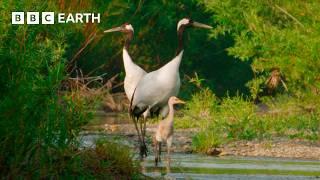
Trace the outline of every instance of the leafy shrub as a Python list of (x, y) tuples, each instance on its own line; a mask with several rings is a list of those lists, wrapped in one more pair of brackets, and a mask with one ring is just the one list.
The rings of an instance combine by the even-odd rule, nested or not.
[(212, 32), (212, 37), (227, 36), (231, 36), (235, 43), (227, 48), (228, 54), (243, 61), (250, 62), (255, 77), (248, 83), (253, 98), (257, 97), (258, 93), (265, 87), (265, 83), (269, 77), (273, 68), (279, 68), (282, 75), (288, 87), (289, 92), (293, 94), (298, 95), (307, 90), (312, 90), (319, 93), (320, 84), (319, 77), (319, 53), (320, 47), (318, 42), (320, 41), (319, 21), (320, 13), (316, 7), (320, 7), (320, 1), (309, 1), (289, 0), (279, 1), (275, 0), (259, 2), (254, 0), (219, 0), (215, 1), (199, 0), (200, 4), (204, 5), (207, 11), (213, 13), (212, 18), (217, 24), (216, 28)]
[(250, 102), (243, 99), (243, 97), (237, 96), (232, 98), (228, 97), (223, 99), (221, 104), (219, 107), (219, 112), (220, 112), (217, 118), (218, 119), (217, 121), (223, 124), (226, 128), (226, 132), (228, 132), (228, 137), (234, 138), (247, 139), (252, 139), (257, 136), (256, 135), (255, 129), (252, 128), (253, 123), (254, 119), (253, 114), (254, 116), (254, 105)]
[(112, 177), (120, 179), (136, 178), (140, 177), (139, 170), (139, 164), (133, 161), (131, 153), (128, 147), (105, 140), (99, 140), (96, 145), (95, 149), (88, 149), (83, 151), (79, 151), (67, 152), (64, 156), (71, 159), (65, 161), (64, 166), (56, 165), (61, 169), (56, 170), (57, 174), (54, 176), (67, 178), (69, 177), (94, 178), (102, 179), (106, 178), (108, 179)]
[[(102, 176), (110, 178), (114, 175), (127, 177), (134, 173), (130, 166), (134, 164), (125, 151), (120, 151), (114, 144), (110, 145), (123, 161), (110, 162), (115, 159), (95, 159), (95, 164), (88, 164), (89, 159), (104, 154), (112, 150), (103, 145), (99, 145), (95, 152), (78, 150), (76, 137), (82, 126), (91, 118), (87, 110), (89, 106), (88, 101), (79, 96), (78, 92), (70, 92), (66, 93), (61, 91), (62, 82), (67, 78), (67, 68), (68, 64), (66, 54), (70, 53), (70, 42), (77, 44), (80, 40), (69, 41), (75, 34), (79, 34), (78, 29), (81, 25), (40, 25), (36, 26), (28, 25), (11, 25), (11, 12), (19, 10), (24, 11), (37, 11), (42, 12), (59, 10), (59, 4), (55, 1), (42, 2), (35, 0), (18, 2), (4, 0), (0, 2), (0, 13), (2, 17), (0, 21), (0, 65), (0, 142), (1, 146), (0, 153), (0, 173), (2, 178), (39, 179), (43, 178), (56, 179), (64, 176), (73, 177), (89, 176), (91, 178)], [(109, 169), (109, 174), (96, 174), (95, 168), (104, 168), (109, 163), (117, 165)], [(128, 170), (128, 174), (119, 174), (125, 171), (119, 166), (122, 166)]]
[[(201, 129), (197, 132), (192, 141), (193, 149), (198, 152), (207, 152), (209, 149), (217, 147), (231, 140), (239, 140), (270, 139), (275, 137), (298, 138), (302, 138), (308, 140), (315, 141), (320, 138), (319, 134), (320, 130), (319, 111), (317, 107), (319, 106), (318, 96), (310, 95), (305, 94), (305, 95), (302, 99), (290, 97), (286, 95), (277, 96), (276, 98), (264, 98), (265, 104), (268, 108), (262, 110), (251, 102), (241, 96), (229, 97), (223, 98), (220, 103), (210, 110), (211, 117), (201, 121), (199, 115), (193, 118), (198, 119), (197, 123), (191, 124), (191, 120), (187, 123), (183, 121), (187, 119), (186, 117), (182, 117), (177, 123), (180, 128), (179, 123), (184, 123), (188, 125), (182, 127), (197, 127)], [(198, 114), (193, 112), (193, 109), (188, 109), (188, 114)], [(193, 102), (204, 101), (201, 97), (200, 99), (190, 101)]]
[(177, 123), (175, 123), (179, 129), (179, 127), (182, 127), (186, 128), (191, 127), (200, 127), (205, 126), (205, 122), (209, 122), (212, 118), (214, 115), (214, 108), (216, 108), (217, 104), (217, 99), (213, 93), (209, 88), (204, 88), (197, 93), (193, 94), (191, 100), (186, 104), (185, 109), (182, 114), (186, 115), (182, 118), (177, 118)]
[(224, 141), (223, 133), (219, 126), (218, 127), (214, 125), (210, 125), (210, 127), (206, 129), (204, 129), (197, 133), (192, 139), (192, 147), (193, 151), (198, 152), (206, 153), (210, 149), (219, 147)]

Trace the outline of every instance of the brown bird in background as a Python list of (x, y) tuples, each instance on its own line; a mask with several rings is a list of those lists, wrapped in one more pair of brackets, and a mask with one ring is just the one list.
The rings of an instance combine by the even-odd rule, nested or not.
[(288, 89), (282, 78), (281, 73), (279, 68), (272, 68), (271, 70), (271, 74), (267, 80), (266, 83), (267, 88), (268, 92), (268, 94), (272, 94), (278, 86), (280, 82), (281, 82), (286, 91), (288, 91)]

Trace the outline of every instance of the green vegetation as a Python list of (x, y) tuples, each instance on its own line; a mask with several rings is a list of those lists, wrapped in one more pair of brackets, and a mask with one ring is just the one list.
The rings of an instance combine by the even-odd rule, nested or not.
[(205, 6), (207, 11), (213, 13), (212, 19), (217, 23), (217, 27), (212, 32), (212, 36), (216, 37), (227, 34), (231, 36), (235, 43), (227, 49), (229, 54), (243, 61), (250, 61), (255, 78), (249, 81), (248, 85), (250, 88), (251, 96), (256, 97), (262, 90), (261, 86), (267, 81), (269, 74), (273, 69), (278, 68), (288, 87), (289, 92), (293, 95), (298, 96), (305, 92), (312, 91), (316, 94), (320, 87), (319, 74), (319, 43), (320, 33), (319, 28), (320, 14), (316, 7), (320, 7), (320, 2), (316, 1), (284, 0), (286, 1), (271, 0), (260, 2), (252, 0), (241, 0), (213, 1), (199, 0)]
[(209, 89), (204, 89), (194, 95), (188, 103), (183, 111), (184, 117), (176, 119), (175, 124), (177, 128), (199, 128), (200, 132), (196, 134), (193, 140), (193, 150), (200, 152), (206, 152), (208, 149), (217, 147), (222, 144), (232, 140), (272, 139), (274, 137), (278, 137), (301, 138), (313, 141), (319, 140), (320, 125), (319, 96), (305, 96), (300, 99), (291, 97), (283, 94), (273, 98), (264, 98), (264, 107), (260, 107), (255, 105), (250, 101), (240, 96), (222, 98), (221, 100), (217, 100), (213, 94)]
[[(133, 24), (135, 32), (130, 52), (135, 62), (148, 71), (159, 68), (174, 56), (176, 45), (176, 24), (180, 18), (186, 17), (215, 26), (212, 31), (187, 30), (185, 36), (186, 47), (181, 67), (182, 86), (180, 96), (190, 100), (183, 112), (184, 116), (176, 122), (177, 127), (182, 128), (198, 127), (201, 131), (193, 138), (193, 146), (196, 151), (202, 152), (231, 140), (243, 139), (248, 140), (278, 137), (301, 138), (315, 141), (319, 139), (320, 48), (320, 1), (282, 0), (269, 0), (260, 2), (253, 0), (184, 0), (177, 2), (165, 0), (161, 1), (129, 1), (125, 0), (103, 1), (96, 0), (24, 1), (2, 0), (0, 4), (0, 104), (0, 175), (9, 178), (17, 174), (23, 178), (47, 178), (71, 175), (92, 178), (111, 176), (122, 178), (136, 177), (137, 167), (129, 153), (111, 142), (98, 143), (96, 150), (79, 150), (76, 138), (81, 129), (92, 117), (91, 111), (96, 108), (97, 102), (110, 93), (123, 91), (122, 86), (112, 83), (123, 81), (124, 71), (121, 59), (121, 51), (123, 44), (123, 36), (119, 33), (104, 35), (103, 30), (129, 22)], [(11, 13), (15, 11), (93, 12), (101, 14), (101, 24), (15, 25), (11, 25)], [(97, 81), (83, 83), (83, 78), (96, 77)], [(123, 174), (123, 169), (130, 169), (127, 174)], [(114, 81), (108, 81), (111, 77), (116, 77)], [(116, 104), (112, 99), (110, 104)]]
[[(213, 14), (212, 19), (216, 23), (216, 27), (212, 32), (211, 36), (219, 39), (223, 36), (232, 37), (234, 42), (227, 50), (228, 54), (244, 62), (250, 62), (254, 77), (246, 83), (250, 90), (250, 96), (237, 95), (232, 97), (224, 97), (219, 101), (218, 106), (199, 108), (199, 104), (217, 104), (216, 100), (209, 98), (206, 91), (200, 91), (201, 95), (193, 96), (186, 114), (194, 114), (199, 121), (192, 124), (186, 121), (182, 123), (201, 127), (201, 132), (194, 137), (193, 144), (196, 151), (204, 151), (209, 148), (217, 146), (224, 139), (242, 139), (251, 140), (257, 138), (269, 138), (280, 136), (294, 138), (301, 138), (318, 141), (320, 132), (319, 106), (319, 89), (320, 85), (319, 76), (319, 43), (320, 34), (319, 27), (320, 14), (315, 7), (320, 7), (320, 3), (315, 1), (281, 1), (273, 0), (260, 2), (254, 1), (238, 1), (234, 0), (220, 1), (213, 1), (199, 0), (200, 4), (204, 6), (207, 12)], [(255, 100), (258, 106), (252, 104), (251, 99)], [(202, 115), (201, 112), (210, 115), (207, 117)]]
[[(121, 145), (105, 140), (101, 140), (96, 143), (95, 149), (89, 149), (78, 153), (74, 151), (71, 155), (73, 160), (67, 164), (71, 167), (69, 168), (74, 171), (72, 176), (76, 175), (80, 175), (80, 177), (90, 178), (107, 179), (111, 177), (118, 179), (137, 179), (141, 178), (141, 174), (139, 173), (139, 169), (140, 165), (132, 160), (132, 154), (127, 146)], [(67, 170), (65, 176), (69, 175), (70, 172)], [(63, 172), (62, 175), (64, 176)]]
[[(126, 148), (107, 142), (98, 144), (96, 148), (91, 150), (79, 150), (76, 138), (81, 128), (91, 117), (87, 109), (94, 106), (96, 97), (87, 98), (82, 95), (80, 90), (71, 86), (67, 87), (69, 62), (66, 54), (70, 53), (70, 49), (73, 36), (77, 34), (82, 25), (40, 25), (36, 26), (28, 25), (11, 25), (11, 11), (58, 11), (62, 8), (54, 1), (44, 2), (35, 0), (22, 2), (0, 1), (0, 13), (2, 17), (0, 21), (0, 92), (0, 142), (1, 146), (0, 155), (0, 175), (4, 178), (33, 179), (69, 177), (96, 178), (108, 178), (112, 177), (127, 178), (135, 178), (138, 174), (138, 167), (133, 161)], [(75, 39), (74, 43), (81, 42), (81, 39)], [(66, 87), (70, 89), (70, 91), (65, 91)]]
[(255, 175), (259, 174), (270, 175), (275, 175), (302, 176), (308, 176), (315, 177), (319, 176), (320, 173), (317, 171), (293, 171), (289, 170), (265, 169), (240, 169), (220, 168), (200, 168), (194, 167), (196, 168), (188, 167), (172, 167), (171, 170), (172, 172), (183, 173), (207, 174), (228, 174), (228, 175), (232, 174), (239, 175), (239, 174), (244, 175)]

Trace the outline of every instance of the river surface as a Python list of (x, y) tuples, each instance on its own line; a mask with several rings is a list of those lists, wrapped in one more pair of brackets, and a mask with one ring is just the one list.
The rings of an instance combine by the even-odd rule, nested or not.
[(141, 163), (144, 168), (143, 171), (147, 176), (177, 179), (320, 179), (320, 161), (308, 161), (288, 159), (268, 158), (233, 157), (210, 157), (205, 155), (193, 154), (184, 154), (176, 153), (172, 155), (169, 168), (167, 159), (163, 158), (163, 161), (158, 168), (154, 166), (153, 156), (147, 158)]
[[(312, 160), (302, 160), (282, 158), (250, 157), (227, 156), (217, 157), (208, 156), (200, 154), (193, 154), (180, 152), (172, 153), (170, 159), (170, 165), (165, 151), (162, 154), (162, 162), (155, 168), (153, 152), (148, 157), (141, 161), (142, 172), (148, 176), (162, 179), (233, 179), (261, 179), (265, 180), (270, 179), (294, 179), (298, 180), (311, 179), (320, 179), (320, 161)], [(87, 128), (79, 137), (80, 143), (82, 148), (87, 148), (94, 147), (95, 141), (102, 138), (112, 139), (131, 148), (133, 152), (138, 152), (136, 148), (137, 145), (133, 137), (135, 133), (130, 121), (119, 120), (115, 115), (110, 116), (110, 118), (99, 115), (92, 125), (93, 128)], [(138, 155), (134, 156), (138, 161)], [(153, 149), (149, 146), (149, 150)]]

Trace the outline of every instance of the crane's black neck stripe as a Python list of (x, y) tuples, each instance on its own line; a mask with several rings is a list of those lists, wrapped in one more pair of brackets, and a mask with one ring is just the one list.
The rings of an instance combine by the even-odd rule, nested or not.
[(133, 38), (133, 32), (132, 31), (128, 31), (127, 33), (126, 31), (126, 36), (125, 43), (124, 47), (128, 50), (131, 42)]
[(185, 25), (181, 25), (178, 30), (178, 45), (176, 53), (176, 55), (180, 54), (181, 50), (182, 51), (184, 47), (183, 48), (184, 44), (183, 39), (183, 34), (186, 26)]

